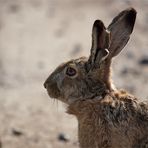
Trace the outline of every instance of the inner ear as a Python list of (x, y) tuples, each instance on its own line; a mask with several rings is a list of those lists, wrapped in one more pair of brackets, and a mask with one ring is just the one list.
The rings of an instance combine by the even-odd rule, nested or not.
[(100, 20), (96, 20), (94, 23), (92, 31), (92, 49), (99, 49), (103, 48), (104, 38), (104, 34), (105, 36), (104, 32), (106, 29), (102, 21)]
[(92, 31), (92, 43), (91, 52), (88, 62), (90, 66), (89, 66), (90, 68), (95, 66), (96, 68), (97, 64), (99, 67), (99, 65), (102, 61), (106, 59), (109, 53), (108, 49), (110, 44), (110, 35), (109, 31), (107, 31), (102, 21), (100, 20), (96, 20), (94, 23)]

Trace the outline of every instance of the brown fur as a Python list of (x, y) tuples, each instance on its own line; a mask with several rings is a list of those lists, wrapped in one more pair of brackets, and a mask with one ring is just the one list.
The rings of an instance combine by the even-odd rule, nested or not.
[(124, 47), (128, 41), (132, 32), (135, 23), (136, 15), (136, 11), (132, 8), (123, 11), (117, 16), (115, 17), (107, 29), (105, 27), (102, 21), (96, 20), (93, 26), (92, 37), (92, 44), (91, 53), (88, 59), (84, 57), (77, 59), (64, 63), (57, 68), (47, 79), (44, 84), (44, 85), (47, 90), (50, 97), (58, 99), (67, 104), (68, 104), (68, 108), (67, 112), (76, 116), (78, 121), (78, 137), (81, 148), (148, 148), (148, 103), (140, 102), (140, 100), (133, 96), (122, 90), (117, 90), (113, 86), (111, 79), (111, 64), (112, 58), (119, 54)]
[[(80, 147), (83, 148), (139, 148), (137, 147), (146, 148), (148, 140), (148, 125), (147, 127), (148, 119), (148, 109), (144, 103), (139, 103), (137, 99), (133, 96), (132, 96), (125, 92), (120, 91), (118, 92), (114, 92), (106, 94), (106, 96), (101, 99), (97, 99), (84, 101), (79, 101), (76, 103), (70, 105), (68, 109), (68, 113), (76, 116), (78, 120), (79, 132), (79, 137)], [(140, 142), (136, 144), (136, 142), (140, 139), (145, 139), (144, 143)]]

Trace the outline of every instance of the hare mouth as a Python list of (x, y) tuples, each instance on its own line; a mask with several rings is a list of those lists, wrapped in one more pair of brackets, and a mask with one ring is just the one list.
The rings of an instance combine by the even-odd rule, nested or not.
[(60, 91), (59, 90), (51, 89), (47, 88), (47, 92), (50, 98), (58, 99), (60, 96)]

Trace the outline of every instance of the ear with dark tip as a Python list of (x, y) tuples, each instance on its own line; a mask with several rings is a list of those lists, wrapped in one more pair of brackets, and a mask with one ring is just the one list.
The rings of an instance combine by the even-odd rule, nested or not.
[(107, 49), (109, 48), (110, 42), (110, 34), (106, 29), (102, 21), (100, 20), (96, 20), (94, 23), (92, 31), (92, 41), (91, 54), (88, 61), (90, 67), (92, 67), (96, 65), (96, 66), (99, 65), (102, 60), (105, 60), (109, 53)]
[(120, 53), (120, 51), (124, 48), (128, 41), (133, 30), (136, 18), (136, 13), (137, 13), (135, 9), (134, 8), (131, 8), (127, 9), (121, 12), (113, 19), (111, 23), (108, 27), (108, 29), (111, 33), (111, 42), (109, 50), (110, 53), (109, 56), (111, 58), (115, 56)]

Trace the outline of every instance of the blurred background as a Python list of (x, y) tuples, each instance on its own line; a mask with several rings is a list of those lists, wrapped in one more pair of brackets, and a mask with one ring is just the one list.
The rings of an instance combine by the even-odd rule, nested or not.
[(135, 8), (138, 12), (137, 19), (134, 31), (128, 44), (119, 56), (114, 59), (113, 64), (113, 78), (114, 82), (118, 88), (126, 89), (131, 93), (144, 100), (148, 99), (148, 0), (64, 0), (0, 0), (0, 148), (74, 148), (78, 148), (77, 139), (77, 122), (74, 116), (65, 114), (66, 106), (49, 98), (43, 86), (45, 80), (54, 68), (64, 61), (82, 56), (88, 56), (91, 45), (91, 35), (92, 25), (95, 19), (102, 19), (107, 26), (118, 13), (124, 9), (131, 6)]

